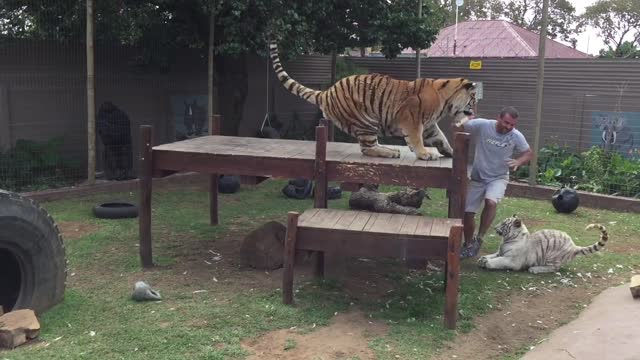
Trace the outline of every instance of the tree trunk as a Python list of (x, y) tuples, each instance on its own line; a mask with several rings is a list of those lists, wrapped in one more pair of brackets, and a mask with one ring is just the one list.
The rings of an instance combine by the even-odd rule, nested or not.
[(411, 215), (419, 215), (418, 209), (421, 207), (423, 199), (427, 196), (425, 191), (412, 188), (408, 188), (402, 191), (390, 193), (381, 193), (370, 187), (363, 187), (358, 191), (352, 193), (349, 202), (349, 208), (360, 210), (365, 210), (384, 213), (395, 213)]
[(245, 56), (229, 57), (231, 56), (217, 57), (216, 66), (219, 82), (223, 91), (219, 92), (220, 107), (222, 115), (222, 123), (221, 125), (222, 135), (238, 136), (239, 129), (243, 116), (244, 105), (248, 94), (248, 79), (247, 60)]

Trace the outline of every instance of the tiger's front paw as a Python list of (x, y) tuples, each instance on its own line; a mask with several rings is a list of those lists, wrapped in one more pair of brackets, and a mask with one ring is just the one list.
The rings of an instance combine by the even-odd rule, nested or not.
[(425, 148), (425, 151), (416, 153), (416, 155), (419, 159), (428, 161), (431, 160), (436, 160), (443, 156), (437, 149), (433, 148)]
[(486, 268), (487, 267), (488, 259), (486, 256), (483, 256), (479, 258), (477, 262), (477, 265), (482, 268)]

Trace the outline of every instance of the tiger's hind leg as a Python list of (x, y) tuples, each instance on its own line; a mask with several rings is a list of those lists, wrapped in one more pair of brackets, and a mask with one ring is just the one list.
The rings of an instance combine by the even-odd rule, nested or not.
[(385, 147), (379, 145), (377, 135), (358, 135), (357, 138), (359, 142), (362, 153), (367, 156), (389, 158), (400, 158), (400, 149), (393, 149)]
[(546, 265), (542, 266), (533, 266), (528, 269), (529, 272), (535, 274), (545, 273), (556, 272), (559, 270), (559, 266), (551, 265)]
[(446, 157), (453, 157), (453, 150), (447, 139), (442, 131), (437, 124), (434, 124), (426, 127), (423, 133), (424, 145), (436, 147), (440, 153)]

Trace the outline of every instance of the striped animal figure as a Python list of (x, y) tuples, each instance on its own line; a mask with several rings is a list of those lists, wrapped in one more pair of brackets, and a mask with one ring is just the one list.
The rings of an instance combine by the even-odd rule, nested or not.
[(606, 228), (599, 224), (589, 224), (586, 229), (595, 228), (600, 229), (601, 233), (599, 241), (591, 246), (584, 247), (576, 246), (569, 235), (563, 231), (546, 229), (537, 231), (531, 234), (518, 216), (514, 214), (496, 226), (496, 232), (503, 238), (498, 252), (481, 257), (477, 262), (480, 267), (489, 269), (512, 270), (516, 271), (527, 270), (531, 273), (537, 273), (556, 272), (565, 264), (569, 262), (579, 255), (586, 255), (600, 250), (608, 240), (608, 234)]
[[(472, 114), (476, 101), (476, 84), (464, 78), (448, 79), (429, 79), (423, 78), (413, 81), (398, 80), (382, 74), (355, 75), (342, 78), (325, 91), (319, 91), (305, 87), (293, 79), (285, 72), (279, 58), (277, 45), (271, 42), (270, 53), (273, 66), (278, 78), (288, 91), (319, 107), (323, 113), (324, 117), (332, 121), (338, 128), (357, 139), (364, 155), (378, 157), (397, 158), (401, 155), (399, 150), (378, 145), (378, 135), (403, 137), (410, 149), (422, 160), (433, 160), (443, 156), (452, 156), (453, 150), (437, 123), (448, 116), (458, 126), (464, 124)], [(435, 147), (425, 148), (425, 144)]]

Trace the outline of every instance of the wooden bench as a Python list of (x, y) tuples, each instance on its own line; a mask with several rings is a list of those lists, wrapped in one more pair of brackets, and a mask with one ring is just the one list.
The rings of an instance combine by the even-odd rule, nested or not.
[(285, 244), (283, 283), (283, 303), (293, 304), (293, 275), (295, 250), (309, 250), (324, 253), (338, 253), (345, 256), (388, 257), (407, 259), (409, 255), (413, 257), (445, 260), (445, 296), (444, 323), (447, 328), (454, 329), (456, 325), (459, 278), (459, 258), (463, 226), (461, 219), (445, 218), (435, 218), (396, 214), (377, 213), (361, 211), (314, 208), (305, 211), (301, 214), (289, 211)]

